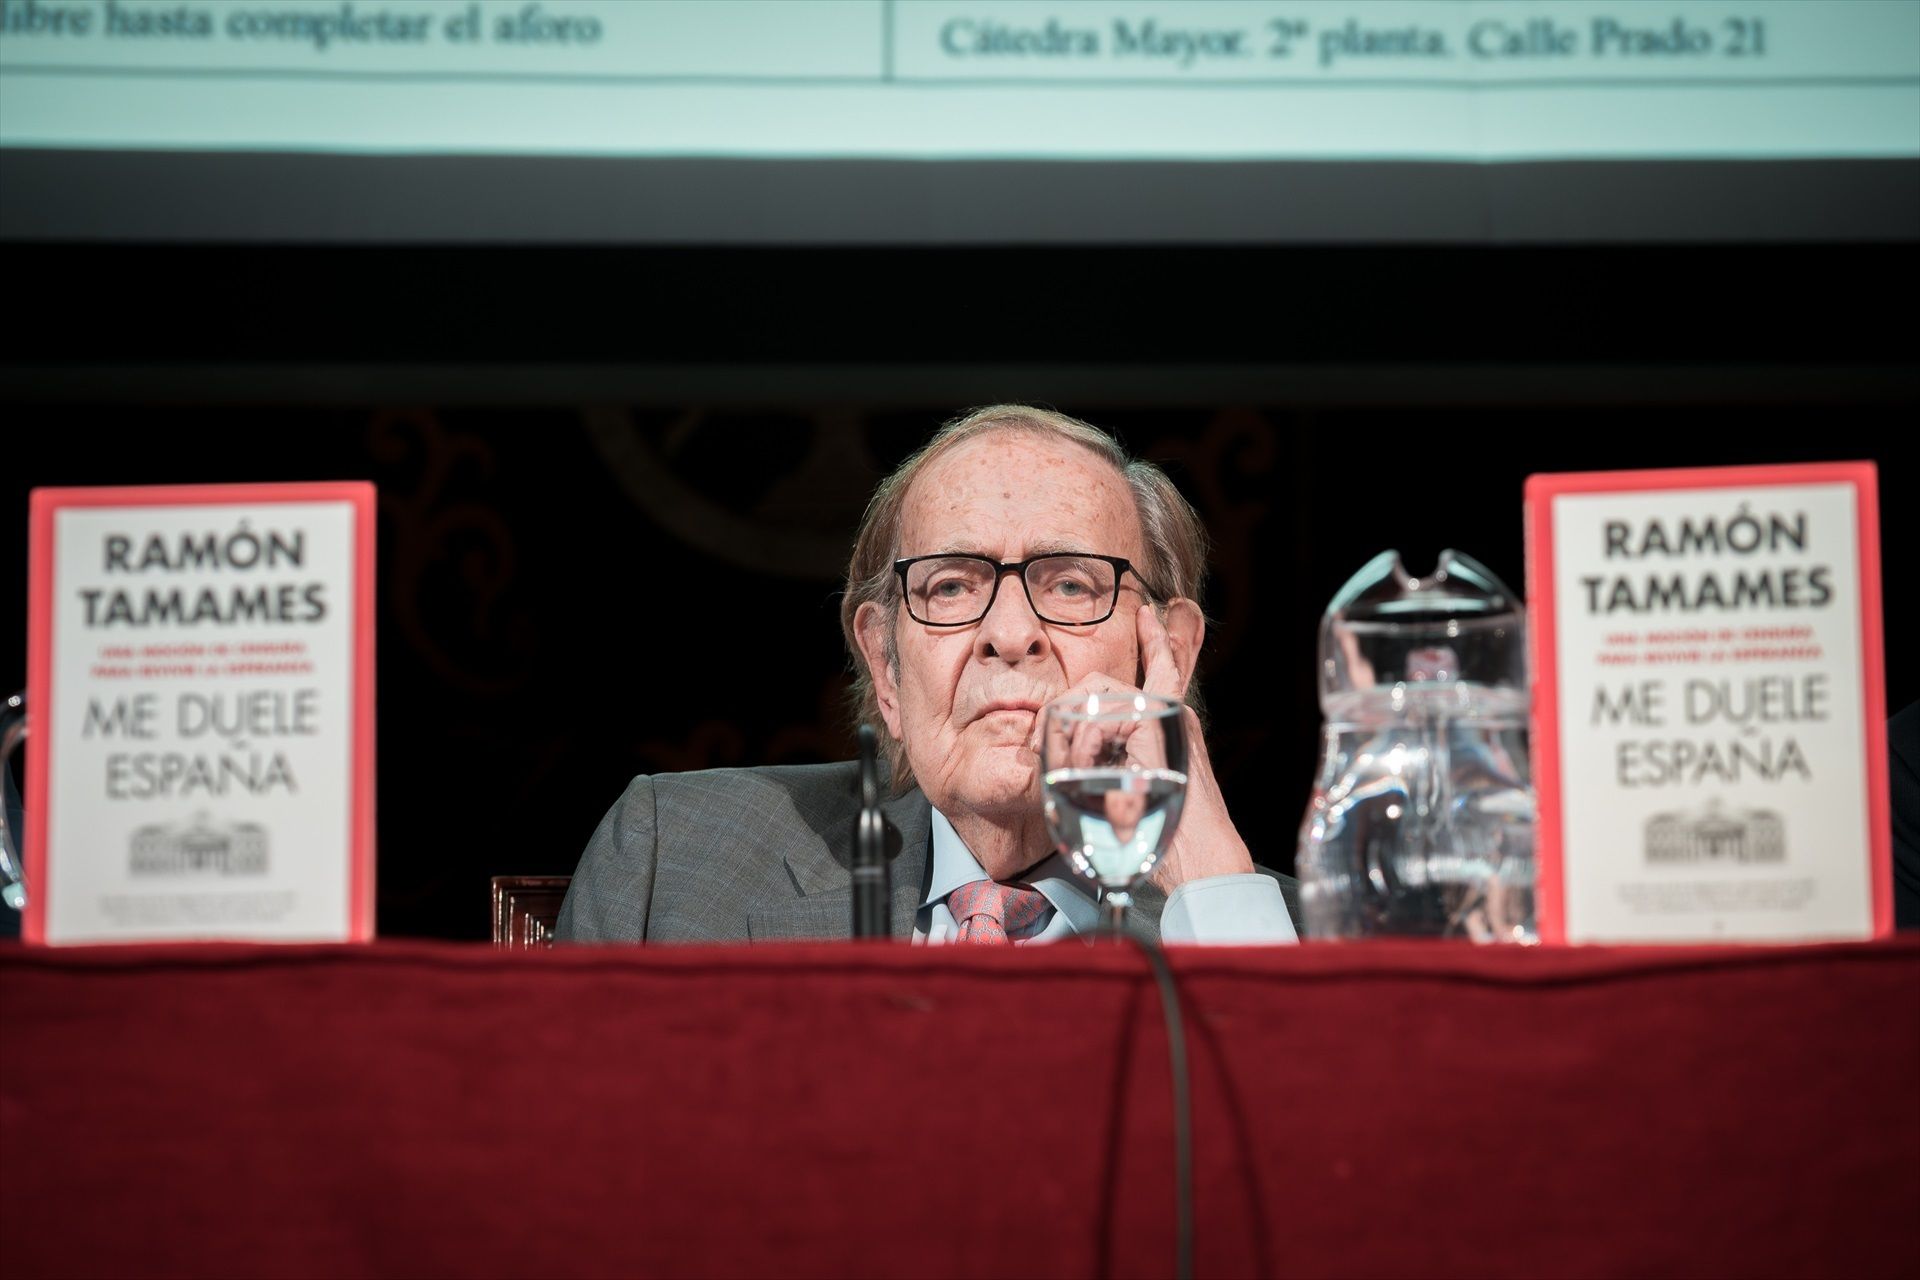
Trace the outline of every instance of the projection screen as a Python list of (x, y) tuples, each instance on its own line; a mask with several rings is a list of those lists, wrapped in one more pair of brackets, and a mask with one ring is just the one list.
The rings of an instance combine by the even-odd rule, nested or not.
[(3, 0), (0, 18), (0, 234), (8, 238), (391, 241), (906, 243), (1365, 240), (1443, 241), (1909, 237), (1920, 213), (1920, 0), (667, 0)]

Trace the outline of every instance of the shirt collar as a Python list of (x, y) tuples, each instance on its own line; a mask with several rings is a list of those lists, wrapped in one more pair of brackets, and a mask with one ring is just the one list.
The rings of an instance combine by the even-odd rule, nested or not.
[[(1074, 873), (1063, 856), (1056, 852), (1037, 864), (1022, 880), (1043, 894), (1055, 908), (1067, 917), (1077, 931), (1089, 930), (1098, 918), (1097, 895), (1093, 882)], [(932, 845), (932, 868), (927, 896), (921, 904), (922, 909), (941, 901), (962, 885), (989, 878), (946, 816), (936, 808), (931, 811)]]

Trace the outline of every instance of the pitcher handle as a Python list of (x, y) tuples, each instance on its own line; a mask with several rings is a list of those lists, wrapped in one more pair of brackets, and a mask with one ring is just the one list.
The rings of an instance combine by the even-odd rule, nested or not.
[(15, 911), (24, 911), (27, 899), (24, 870), (24, 858), (15, 823), (9, 821), (14, 791), (9, 764), (11, 756), (27, 736), (27, 719), (24, 693), (8, 697), (0, 711), (0, 902)]

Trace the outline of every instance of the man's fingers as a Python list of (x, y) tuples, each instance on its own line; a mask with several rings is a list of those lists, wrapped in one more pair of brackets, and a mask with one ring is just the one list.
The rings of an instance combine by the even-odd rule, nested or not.
[(1138, 636), (1145, 676), (1143, 691), (1177, 699), (1184, 694), (1184, 684), (1180, 668), (1175, 659), (1171, 638), (1151, 605), (1142, 605), (1137, 615)]
[[(1152, 606), (1142, 606), (1136, 615), (1137, 638), (1143, 677), (1141, 691), (1179, 701), (1184, 695), (1186, 682), (1177, 640), (1165, 628)], [(1092, 671), (1075, 682), (1058, 697), (1091, 693), (1131, 694), (1136, 691), (1129, 684), (1102, 673)], [(1029, 749), (1039, 752), (1045, 738), (1044, 712), (1038, 717), (1028, 740)], [(1071, 748), (1064, 742), (1056, 745)]]
[[(1135, 692), (1132, 686), (1105, 674), (1094, 672), (1084, 676), (1054, 698), (1054, 702), (1072, 696), (1092, 693), (1130, 695)], [(1029, 749), (1038, 752), (1045, 735), (1045, 708), (1036, 715), (1034, 728), (1028, 739)]]

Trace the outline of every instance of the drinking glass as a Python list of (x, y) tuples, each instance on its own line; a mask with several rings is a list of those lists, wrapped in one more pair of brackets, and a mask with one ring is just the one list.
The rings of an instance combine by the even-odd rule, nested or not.
[(1100, 884), (1108, 928), (1121, 930), (1136, 884), (1151, 871), (1171, 840), (1179, 821), (1187, 785), (1187, 745), (1182, 703), (1153, 693), (1087, 693), (1070, 694), (1045, 707), (1041, 749), (1042, 785), (1046, 822), (1058, 848), (1067, 855), (1076, 871)]

